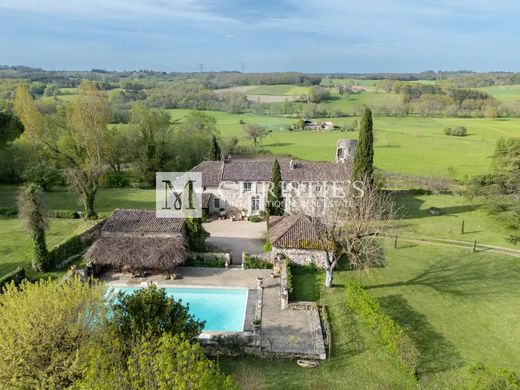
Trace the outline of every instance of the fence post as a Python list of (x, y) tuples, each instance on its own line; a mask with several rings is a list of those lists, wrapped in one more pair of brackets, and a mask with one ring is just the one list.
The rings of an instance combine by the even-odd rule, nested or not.
[(462, 234), (464, 234), (465, 222), (466, 221), (462, 220), (461, 233)]
[(475, 240), (473, 246), (472, 254), (473, 253), (475, 253), (476, 252), (477, 240)]
[(396, 233), (394, 241), (394, 249), (397, 249), (398, 241), (398, 237)]

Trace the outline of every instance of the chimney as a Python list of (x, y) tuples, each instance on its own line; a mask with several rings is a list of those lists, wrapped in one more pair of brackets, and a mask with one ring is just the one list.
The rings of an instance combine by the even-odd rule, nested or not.
[(338, 139), (337, 143), (336, 152), (336, 163), (347, 163), (345, 162), (351, 163), (353, 162), (357, 146), (357, 141), (349, 139)]
[(289, 168), (290, 170), (294, 170), (295, 167), (294, 164), (293, 160), (290, 160), (289, 164)]

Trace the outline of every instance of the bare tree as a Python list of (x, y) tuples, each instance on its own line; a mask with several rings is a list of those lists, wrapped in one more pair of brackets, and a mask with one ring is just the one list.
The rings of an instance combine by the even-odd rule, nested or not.
[(264, 137), (268, 134), (268, 130), (264, 127), (260, 125), (256, 124), (249, 124), (245, 125), (244, 130), (246, 133), (249, 139), (251, 139), (256, 147), (263, 137)]
[(340, 260), (346, 260), (351, 268), (359, 270), (366, 270), (370, 267), (384, 263), (384, 252), (381, 237), (389, 227), (395, 214), (395, 208), (393, 200), (390, 194), (382, 191), (368, 181), (355, 182), (352, 186), (349, 181), (344, 181), (342, 191), (334, 194), (329, 192), (317, 200), (325, 203), (318, 207), (322, 212), (309, 216), (313, 226), (314, 234), (322, 244), (323, 248), (328, 248), (325, 265), (326, 276), (325, 287), (332, 287), (333, 274)]

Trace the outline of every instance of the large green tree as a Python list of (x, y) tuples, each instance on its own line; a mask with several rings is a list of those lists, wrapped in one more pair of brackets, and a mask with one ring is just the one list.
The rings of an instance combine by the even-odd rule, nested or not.
[(358, 142), (353, 164), (352, 175), (352, 180), (355, 181), (372, 180), (373, 170), (374, 172), (373, 163), (374, 150), (373, 147), (374, 140), (373, 131), (373, 124), (371, 111), (368, 107), (364, 112), (360, 124)]
[(132, 294), (128, 294), (120, 293), (112, 307), (112, 318), (111, 323), (116, 326), (118, 332), (123, 340), (131, 340), (145, 335), (156, 337), (160, 337), (163, 333), (176, 334), (183, 334), (190, 339), (196, 338), (203, 329), (204, 323), (193, 318), (186, 307), (179, 302), (166, 295), (166, 291), (152, 285), (147, 288), (140, 289)]
[(142, 181), (154, 185), (156, 177), (156, 172), (170, 169), (173, 157), (172, 148), (172, 132), (170, 126), (170, 116), (167, 112), (154, 109), (150, 109), (140, 102), (138, 102), (133, 107), (131, 111), (131, 125), (133, 140), (132, 148), (133, 152), (133, 156), (138, 173)]
[(128, 354), (113, 353), (121, 349), (119, 345), (122, 340), (110, 339), (90, 351), (88, 355), (88, 362), (84, 369), (83, 379), (76, 383), (73, 389), (84, 390), (98, 389), (109, 390), (138, 390), (147, 389), (168, 390), (172, 389), (215, 390), (237, 390), (230, 377), (220, 373), (216, 364), (211, 361), (205, 356), (200, 344), (191, 342), (182, 335), (173, 335), (166, 333), (158, 338), (143, 336), (133, 344)]
[(62, 389), (71, 385), (80, 375), (79, 363), (84, 352), (91, 347), (99, 325), (106, 316), (105, 288), (98, 284), (88, 285), (74, 278), (60, 284), (47, 280), (34, 283), (24, 282), (18, 287), (10, 284), (0, 296), (0, 389)]
[(267, 197), (266, 206), (267, 213), (271, 216), (280, 216), (284, 214), (283, 200), (283, 193), (281, 172), (280, 165), (277, 159), (275, 159), (272, 169), (272, 175), (268, 193)]
[(31, 235), (33, 242), (34, 252), (32, 264), (33, 268), (38, 272), (45, 272), (48, 268), (48, 253), (45, 232), (47, 228), (46, 211), (41, 194), (41, 188), (32, 182), (21, 187), (18, 197), (18, 202), (19, 216), (26, 231)]

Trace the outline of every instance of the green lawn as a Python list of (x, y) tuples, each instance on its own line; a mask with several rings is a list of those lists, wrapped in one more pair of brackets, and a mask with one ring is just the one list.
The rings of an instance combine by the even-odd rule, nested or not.
[[(483, 253), (473, 254), (466, 250), (425, 245), (404, 245), (396, 250), (387, 248), (387, 266), (358, 274), (370, 292), (378, 298), (384, 310), (401, 325), (416, 344), (421, 353), (419, 365), (419, 382), (426, 388), (453, 388), (468, 366), (478, 362), (517, 370), (520, 357), (520, 313), (517, 309), (520, 304), (520, 263), (517, 258)], [(274, 362), (258, 359), (224, 359), (221, 364), (226, 371), (236, 374), (245, 366), (255, 367), (262, 373), (268, 389), (352, 389), (411, 388), (410, 382), (390, 364), (387, 354), (373, 340), (370, 335), (344, 307), (344, 286), (349, 272), (336, 272), (333, 289), (323, 289), (323, 274), (294, 275), (295, 299), (319, 299), (320, 294), (328, 305), (332, 323), (334, 345), (332, 359), (323, 363), (317, 370), (300, 370), (294, 362)]]
[[(422, 236), (455, 240), (472, 241), (477, 240), (478, 243), (505, 247), (520, 250), (520, 246), (509, 243), (506, 238), (515, 232), (508, 228), (505, 223), (500, 222), (506, 215), (501, 216), (489, 215), (478, 201), (471, 201), (464, 197), (453, 195), (428, 195), (422, 196), (412, 195), (396, 196), (396, 204), (403, 219), (396, 222), (396, 228), (394, 232), (399, 235)], [(431, 216), (428, 211), (430, 207), (440, 208), (442, 213), (440, 216)], [(464, 223), (464, 234), (461, 233), (462, 220)]]
[[(30, 236), (23, 230), (20, 219), (15, 218), (10, 218), (6, 219), (0, 219), (0, 277), (19, 266), (25, 268), (27, 274), (31, 277), (49, 277), (53, 278), (63, 274), (63, 271), (59, 272), (51, 272), (43, 274), (37, 274), (31, 269), (32, 253), (32, 242)], [(46, 237), (49, 250), (56, 245), (70, 237), (83, 231), (92, 226), (92, 222), (85, 222), (81, 220), (50, 219), (49, 224), (49, 229)]]

